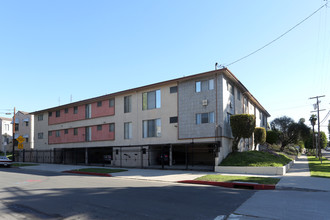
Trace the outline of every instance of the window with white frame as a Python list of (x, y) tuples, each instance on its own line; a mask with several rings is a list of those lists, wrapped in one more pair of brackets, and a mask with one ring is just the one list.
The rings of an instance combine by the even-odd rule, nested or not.
[(124, 125), (124, 139), (131, 139), (132, 137), (132, 122), (125, 122)]
[(109, 101), (109, 107), (114, 107), (115, 105), (115, 99), (113, 98), (112, 97)]
[(213, 90), (214, 88), (214, 79), (210, 79), (208, 80), (196, 81), (195, 84), (195, 92), (200, 92), (209, 90)]
[(237, 89), (237, 99), (240, 100), (241, 100), (241, 91), (240, 93), (239, 89)]
[(91, 104), (86, 104), (85, 107), (85, 119), (87, 119), (91, 118), (91, 110), (92, 112)]
[(43, 121), (43, 114), (39, 114), (41, 115), (38, 115), (38, 121)]
[(154, 119), (150, 120), (143, 120), (143, 138), (156, 137), (160, 137), (161, 135), (161, 120), (159, 119)]
[(74, 128), (74, 136), (78, 135), (78, 128)]
[(60, 137), (60, 131), (58, 129), (55, 133), (56, 138), (57, 137)]
[(154, 91), (146, 92), (142, 94), (142, 108), (143, 110), (147, 110), (151, 109), (160, 108), (161, 106), (161, 92), (160, 90), (156, 90)]
[(110, 123), (109, 126), (109, 132), (115, 132), (115, 124), (114, 123)]
[(196, 124), (214, 123), (214, 112), (211, 112), (207, 113), (197, 113), (196, 116)]
[(234, 88), (231, 83), (227, 82), (227, 91), (229, 91), (233, 96), (234, 94)]

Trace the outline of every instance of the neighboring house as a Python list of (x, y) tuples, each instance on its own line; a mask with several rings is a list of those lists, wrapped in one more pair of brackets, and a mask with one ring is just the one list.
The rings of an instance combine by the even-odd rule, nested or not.
[[(256, 115), (258, 126), (266, 127), (269, 114), (234, 75), (227, 69), (220, 69), (136, 88), (72, 103), (31, 113), (34, 117), (34, 147), (39, 152), (44, 150), (47, 157), (52, 159), (46, 161), (56, 163), (83, 163), (88, 164), (109, 162), (114, 166), (147, 167), (166, 163), (167, 166), (194, 165), (205, 165), (214, 167), (231, 152), (232, 137), (229, 119), (231, 115), (236, 114), (247, 113)], [(245, 146), (250, 144), (251, 139), (247, 145), (244, 141)]]
[[(15, 130), (14, 139), (16, 139), (20, 136), (21, 136), (26, 140), (21, 144), (23, 144), (23, 148), (26, 150), (29, 150), (34, 148), (34, 142), (33, 144), (34, 138), (34, 122), (33, 118), (34, 116), (29, 114), (29, 113), (21, 111), (17, 111), (15, 115)], [(15, 143), (15, 150), (17, 150), (17, 143)]]
[(9, 118), (0, 117), (0, 151), (4, 152), (7, 151), (12, 151), (11, 138), (12, 140), (12, 126), (11, 122), (12, 120), (13, 119)]

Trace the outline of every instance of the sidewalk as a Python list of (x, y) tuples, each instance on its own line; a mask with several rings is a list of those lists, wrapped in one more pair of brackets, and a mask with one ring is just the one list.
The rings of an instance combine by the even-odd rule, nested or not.
[(282, 177), (276, 188), (278, 190), (266, 191), (258, 191), (249, 199), (244, 203), (231, 215), (226, 219), (231, 220), (245, 220), (268, 219), (307, 219), (329, 219), (329, 215), (328, 208), (330, 204), (330, 178), (321, 178), (311, 177), (310, 174), (307, 157), (303, 155), (297, 159), (294, 165), (287, 174)]

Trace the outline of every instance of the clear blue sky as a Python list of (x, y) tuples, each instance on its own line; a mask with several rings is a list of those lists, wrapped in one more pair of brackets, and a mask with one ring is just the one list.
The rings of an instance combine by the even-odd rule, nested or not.
[[(0, 112), (14, 107), (18, 110), (30, 112), (69, 103), (71, 95), (73, 102), (157, 82), (213, 70), (215, 62), (226, 65), (267, 44), (304, 19), (324, 4), (324, 0), (275, 0), (271, 1), (255, 0), (213, 0), (166, 0), (162, 1), (146, 0), (97, 0), (93, 1), (75, 0), (56, 0), (50, 1), (38, 0), (0, 1), (0, 51), (1, 99)], [(310, 117), (315, 101), (307, 98), (319, 95), (327, 95), (321, 99), (322, 120), (330, 109), (330, 2), (328, 8), (324, 8), (282, 38), (255, 54), (228, 67), (259, 101), (272, 116), (270, 120), (280, 116), (286, 115), (296, 120)]]

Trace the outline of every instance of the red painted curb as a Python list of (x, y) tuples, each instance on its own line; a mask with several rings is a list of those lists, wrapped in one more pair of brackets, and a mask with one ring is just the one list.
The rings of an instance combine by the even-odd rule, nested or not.
[(248, 183), (232, 182), (216, 182), (208, 181), (190, 180), (185, 180), (181, 181), (178, 181), (178, 183), (185, 183), (196, 184), (209, 185), (225, 187), (232, 188), (242, 188), (246, 187), (257, 190), (273, 190), (275, 189), (275, 185), (261, 184)]
[(68, 173), (83, 174), (88, 175), (103, 176), (112, 177), (112, 175), (107, 173), (95, 173), (91, 172), (75, 171), (63, 171), (63, 173)]

